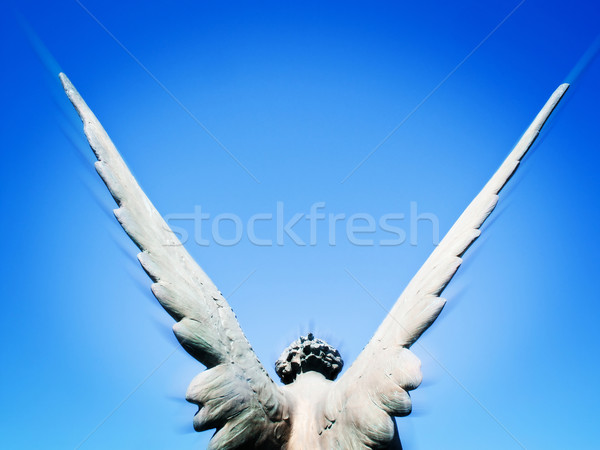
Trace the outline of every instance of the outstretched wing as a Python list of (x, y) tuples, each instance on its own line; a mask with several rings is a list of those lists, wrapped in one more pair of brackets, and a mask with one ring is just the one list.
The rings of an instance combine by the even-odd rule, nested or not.
[(420, 360), (408, 349), (438, 317), (446, 301), (440, 295), (462, 263), (462, 255), (480, 235), (480, 227), (496, 206), (498, 199), (498, 194), (519, 166), (521, 160), (536, 139), (542, 127), (568, 88), (569, 84), (563, 84), (553, 94), (508, 157), (459, 218), (408, 285), (369, 343), (346, 373), (337, 381), (331, 396), (324, 424), (324, 433), (341, 422), (354, 422), (360, 426), (354, 428), (359, 435), (348, 437), (354, 442), (377, 443), (386, 441), (394, 431), (391, 416), (402, 416), (411, 412), (411, 402), (407, 391), (414, 389), (421, 383)]
[(231, 308), (209, 278), (191, 257), (141, 189), (98, 120), (65, 75), (61, 73), (60, 78), (66, 93), (81, 118), (88, 141), (98, 160), (94, 166), (119, 206), (113, 212), (123, 228), (141, 251), (137, 257), (152, 281), (152, 291), (160, 303), (175, 320), (174, 332), (181, 345), (195, 358), (208, 368), (193, 381), (188, 390), (187, 399), (200, 407), (194, 419), (194, 426), (198, 431), (213, 428), (218, 429), (211, 441), (210, 449), (260, 448), (281, 448), (288, 434), (289, 420), (283, 395), (262, 366), (243, 333)]

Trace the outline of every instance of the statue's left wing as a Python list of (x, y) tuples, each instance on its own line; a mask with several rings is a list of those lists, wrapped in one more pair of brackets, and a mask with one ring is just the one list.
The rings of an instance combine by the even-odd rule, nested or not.
[[(325, 408), (321, 434), (331, 434), (333, 440), (340, 440), (342, 448), (378, 448), (385, 445), (393, 436), (395, 426), (390, 416), (404, 416), (411, 412), (411, 401), (407, 391), (417, 388), (421, 381), (420, 360), (408, 349), (438, 317), (446, 301), (440, 295), (461, 265), (463, 254), (480, 235), (480, 227), (496, 206), (498, 199), (498, 194), (519, 166), (521, 160), (536, 139), (542, 127), (568, 88), (568, 84), (563, 84), (553, 94), (508, 157), (481, 191), (470, 204), (407, 286), (371, 340), (348, 370), (335, 384)], [(336, 433), (336, 428), (345, 432)]]
[(66, 93), (80, 116), (90, 145), (98, 160), (94, 166), (119, 206), (114, 212), (120, 224), (141, 251), (137, 257), (152, 281), (152, 291), (160, 303), (175, 320), (174, 333), (182, 346), (208, 369), (196, 377), (188, 389), (187, 398), (200, 407), (194, 419), (194, 426), (198, 431), (213, 428), (217, 430), (210, 443), (211, 449), (264, 448), (280, 448), (285, 442), (289, 427), (289, 419), (283, 395), (264, 369), (243, 333), (231, 308), (212, 282), (185, 249), (141, 189), (98, 120), (65, 75), (61, 73), (60, 78)]

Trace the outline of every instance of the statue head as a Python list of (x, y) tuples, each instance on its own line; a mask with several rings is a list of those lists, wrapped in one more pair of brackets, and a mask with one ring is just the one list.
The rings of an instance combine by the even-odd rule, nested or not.
[(343, 368), (343, 361), (338, 351), (321, 339), (316, 339), (311, 332), (306, 336), (302, 336), (291, 344), (281, 355), (275, 364), (275, 369), (281, 380), (285, 384), (293, 383), (299, 374), (314, 371), (321, 373), (324, 377), (330, 380), (334, 380)]

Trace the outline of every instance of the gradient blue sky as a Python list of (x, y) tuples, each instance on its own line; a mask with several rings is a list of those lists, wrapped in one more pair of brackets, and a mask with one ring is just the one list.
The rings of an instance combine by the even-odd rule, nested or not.
[[(54, 63), (37, 55), (14, 11), (22, 15), (101, 120), (145, 190), (162, 214), (191, 213), (197, 204), (210, 214), (235, 213), (245, 221), (254, 213), (275, 213), (276, 202), (283, 201), (287, 218), (323, 200), (326, 213), (408, 214), (412, 200), (421, 212), (436, 213), (443, 234), (494, 171), (555, 88), (564, 80), (600, 32), (600, 8), (596, 2), (526, 0), (504, 23), (345, 184), (339, 182), (516, 7), (519, 1), (403, 2), (164, 2), (81, 1), (261, 182), (257, 183), (74, 1), (4, 3), (0, 21), (3, 69), (1, 73), (3, 160), (0, 170), (3, 249), (1, 402), (0, 441), (5, 449), (73, 449), (93, 432), (80, 449), (204, 449), (212, 432), (193, 433), (190, 423), (196, 408), (182, 401), (187, 384), (203, 367), (178, 348), (170, 332), (171, 320), (150, 295), (148, 281), (135, 259), (136, 250), (109, 212), (115, 205), (94, 171), (81, 126), (60, 87)], [(600, 447), (599, 415), (598, 237), (600, 63), (595, 59), (578, 78), (518, 175), (511, 181), (490, 224), (446, 292), (450, 303), (415, 351), (423, 361), (424, 384), (413, 393), (414, 414), (397, 422), (406, 449), (518, 449), (517, 439), (526, 449), (594, 449)], [(355, 246), (341, 238), (336, 246), (327, 245), (327, 223), (319, 223), (316, 246), (254, 246), (245, 239), (238, 245), (201, 247), (189, 241), (186, 246), (219, 287), (229, 299), (251, 343), (269, 371), (281, 350), (301, 333), (313, 330), (339, 348), (348, 365), (354, 360), (386, 313), (348, 274), (348, 270), (388, 309), (433, 248), (430, 225), (422, 223), (417, 246)], [(273, 230), (265, 223), (259, 234), (274, 238)], [(302, 222), (296, 230), (306, 239), (309, 226)]]

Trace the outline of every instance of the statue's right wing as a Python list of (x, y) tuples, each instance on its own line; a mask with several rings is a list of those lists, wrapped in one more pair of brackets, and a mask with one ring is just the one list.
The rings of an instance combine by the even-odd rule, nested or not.
[(199, 431), (214, 428), (218, 429), (210, 442), (210, 449), (267, 448), (280, 448), (285, 442), (289, 429), (289, 420), (285, 398), (262, 366), (243, 333), (231, 308), (212, 282), (185, 249), (141, 189), (98, 120), (65, 75), (61, 73), (60, 78), (66, 93), (80, 116), (90, 145), (98, 160), (94, 165), (119, 207), (114, 212), (118, 221), (141, 251), (137, 257), (152, 281), (152, 292), (169, 314), (175, 319), (174, 332), (182, 346), (208, 369), (196, 377), (188, 389), (186, 398), (200, 407), (194, 419), (194, 427)]
[(391, 417), (407, 415), (411, 410), (411, 402), (407, 391), (417, 388), (421, 381), (420, 360), (408, 349), (438, 317), (446, 301), (440, 295), (462, 263), (462, 255), (479, 236), (481, 226), (497, 204), (498, 194), (519, 166), (521, 160), (536, 139), (542, 127), (568, 88), (569, 84), (563, 84), (553, 94), (505, 161), (459, 218), (408, 285), (369, 343), (344, 375), (335, 383), (325, 410), (321, 434), (331, 434), (334, 440), (340, 440), (341, 448), (377, 448), (390, 440), (394, 432), (394, 425)]

